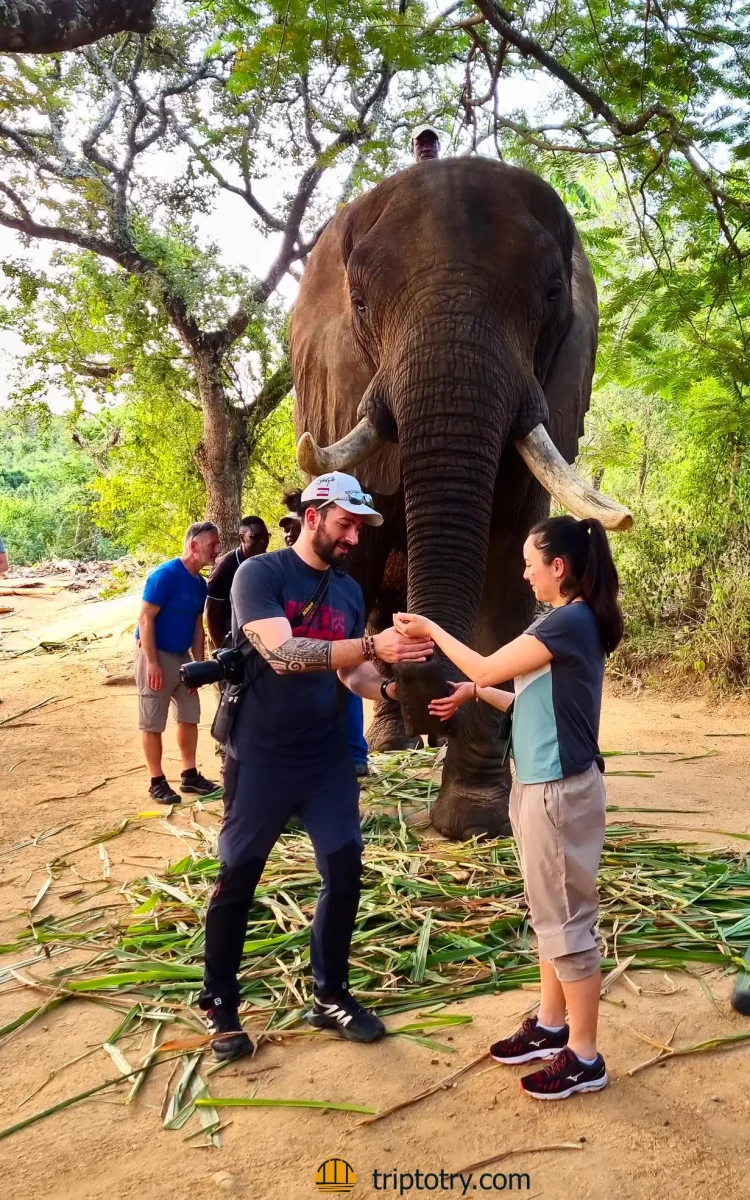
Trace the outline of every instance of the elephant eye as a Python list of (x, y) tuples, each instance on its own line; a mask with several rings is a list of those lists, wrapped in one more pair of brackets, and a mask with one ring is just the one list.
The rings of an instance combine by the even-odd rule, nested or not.
[(367, 314), (367, 307), (362, 297), (357, 293), (353, 293), (351, 299), (352, 307), (359, 317), (365, 317)]
[(555, 302), (559, 297), (562, 291), (562, 280), (554, 280), (547, 288), (545, 294), (545, 299), (550, 303)]

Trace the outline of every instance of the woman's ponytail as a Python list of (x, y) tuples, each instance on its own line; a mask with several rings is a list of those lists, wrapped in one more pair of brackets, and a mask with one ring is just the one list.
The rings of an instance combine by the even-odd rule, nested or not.
[(618, 602), (619, 580), (604, 528), (599, 520), (592, 518), (580, 520), (568, 515), (549, 519), (534, 526), (530, 531), (546, 565), (559, 557), (566, 562), (566, 573), (560, 585), (560, 593), (570, 600), (582, 598), (594, 612), (602, 645), (606, 654), (612, 653), (621, 640), (623, 633), (623, 616)]

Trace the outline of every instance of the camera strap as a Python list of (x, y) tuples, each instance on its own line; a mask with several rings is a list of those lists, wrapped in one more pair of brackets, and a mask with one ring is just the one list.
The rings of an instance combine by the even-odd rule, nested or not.
[[(267, 665), (260, 654), (244, 639), (238, 648), (245, 662), (245, 678), (241, 684), (228, 684), (224, 687), (211, 730), (212, 735), (219, 744), (226, 745), (230, 735), (240, 698), (246, 687), (251, 685)], [(330, 580), (330, 567), (317, 584), (315, 590), (299, 612), (290, 621), (293, 636), (300, 636), (308, 631), (310, 624), (328, 592)]]
[(298, 631), (306, 625), (304, 632), (308, 633), (310, 625), (321, 604), (326, 597), (329, 589), (331, 568), (328, 568), (316, 586), (315, 590), (301, 610), (291, 619), (290, 623), (293, 633), (298, 637)]

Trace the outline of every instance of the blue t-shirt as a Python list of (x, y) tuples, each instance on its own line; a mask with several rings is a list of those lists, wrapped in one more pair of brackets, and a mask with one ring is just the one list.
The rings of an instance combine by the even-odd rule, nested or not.
[[(147, 578), (142, 599), (161, 608), (154, 621), (157, 648), (165, 653), (186, 654), (192, 645), (197, 618), (203, 611), (207, 594), (206, 581), (199, 575), (192, 575), (178, 557), (159, 566)], [(140, 639), (140, 630), (136, 628), (136, 639)]]
[(0, 553), (4, 553), (5, 551), (5, 547), (2, 538), (0, 538)]
[[(336, 672), (277, 675), (259, 654), (253, 653), (249, 668), (250, 681), (242, 694), (229, 743), (229, 750), (236, 759), (249, 759), (262, 753), (265, 759), (275, 759), (285, 763), (308, 763), (341, 754), (345, 735), (343, 706), (338, 703)], [(291, 622), (311, 599), (324, 574), (307, 565), (291, 547), (245, 560), (238, 568), (231, 588), (232, 626), (235, 646), (247, 641), (241, 627), (253, 621), (286, 616)], [(365, 623), (364, 601), (359, 585), (346, 575), (331, 569), (327, 594), (310, 620), (292, 630), (294, 636), (324, 640), (338, 640), (363, 636)]]
[(551, 662), (533, 672), (516, 678), (512, 733), (513, 755), (517, 781), (528, 784), (553, 781), (583, 772), (596, 761), (603, 772), (604, 767), (598, 744), (598, 736), (605, 662), (605, 656), (593, 610), (584, 602), (574, 602), (553, 610), (534, 621), (525, 633), (536, 637), (554, 656)]

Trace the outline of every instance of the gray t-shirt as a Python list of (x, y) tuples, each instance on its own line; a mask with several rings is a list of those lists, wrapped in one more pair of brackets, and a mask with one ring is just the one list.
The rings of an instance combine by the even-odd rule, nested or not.
[(585, 602), (574, 602), (553, 610), (536, 619), (525, 632), (539, 640), (553, 655), (552, 661), (536, 671), (516, 678), (512, 741), (516, 778), (521, 783), (549, 782), (584, 772), (596, 761), (603, 772), (604, 766), (599, 750), (598, 738), (605, 660), (594, 612)]

